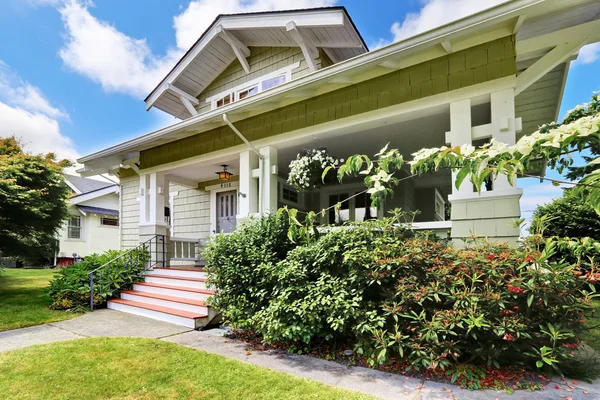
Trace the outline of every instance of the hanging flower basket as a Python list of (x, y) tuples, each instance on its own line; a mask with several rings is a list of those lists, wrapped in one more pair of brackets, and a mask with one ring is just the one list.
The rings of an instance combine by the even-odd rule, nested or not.
[(288, 178), (288, 183), (298, 190), (303, 191), (313, 188), (319, 187), (323, 184), (322, 179), (322, 175), (323, 171), (327, 166), (332, 165), (338, 166), (343, 159), (339, 160), (329, 155), (327, 148), (320, 148), (318, 149), (305, 149), (296, 156), (298, 157), (289, 164), (290, 172)]

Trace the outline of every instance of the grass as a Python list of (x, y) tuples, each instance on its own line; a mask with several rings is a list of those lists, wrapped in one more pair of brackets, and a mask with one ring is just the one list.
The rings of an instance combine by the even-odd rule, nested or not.
[(55, 273), (55, 270), (37, 269), (23, 269), (1, 268), (0, 273), (0, 331), (13, 329), (54, 322), (71, 318), (77, 315), (59, 311), (49, 310), (51, 300), (45, 290)]
[(319, 382), (294, 376), (170, 343), (152, 339), (114, 338), (88, 338), (29, 347), (0, 354), (0, 391), (3, 399), (137, 399), (289, 399), (373, 399), (365, 395), (328, 386)]

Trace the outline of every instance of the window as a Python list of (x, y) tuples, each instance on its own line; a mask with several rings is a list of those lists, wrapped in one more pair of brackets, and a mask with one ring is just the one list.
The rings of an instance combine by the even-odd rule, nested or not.
[(81, 239), (81, 217), (79, 216), (70, 216), (68, 222), (68, 238), (71, 239)]
[(441, 221), (445, 220), (445, 202), (443, 198), (437, 189), (435, 191), (435, 205), (434, 203), (436, 217), (435, 215), (436, 220), (441, 220)]
[[(350, 221), (350, 205), (348, 200), (349, 196), (349, 193), (341, 193), (337, 194), (333, 194), (329, 195), (329, 200), (328, 207), (334, 207), (329, 209), (329, 216), (328, 223), (332, 225), (335, 224), (341, 224), (346, 221)], [(337, 211), (334, 206), (342, 201), (341, 206)]]
[(252, 86), (252, 87), (242, 90), (237, 93), (237, 100), (241, 100), (247, 97), (249, 97), (258, 93), (259, 92), (258, 85), (257, 85)]
[(267, 90), (274, 87), (282, 84), (286, 82), (286, 75), (282, 75), (262, 81), (262, 91)]
[(108, 226), (119, 226), (119, 220), (116, 218), (108, 218), (105, 217), (101, 218), (101, 225)]
[(210, 103), (213, 110), (255, 95), (267, 90), (288, 82), (292, 79), (292, 71), (300, 66), (299, 61), (286, 67), (268, 74), (257, 79), (254, 79), (215, 95), (207, 98), (206, 101)]
[(377, 218), (377, 208), (371, 206), (371, 199), (369, 194), (364, 193), (356, 196), (355, 199), (355, 221), (364, 221)]
[(282, 199), (293, 203), (298, 203), (298, 193), (296, 190), (285, 187), (283, 187), (282, 190)]
[(223, 97), (217, 100), (216, 103), (216, 108), (218, 108), (227, 105), (231, 103), (231, 94), (228, 94)]

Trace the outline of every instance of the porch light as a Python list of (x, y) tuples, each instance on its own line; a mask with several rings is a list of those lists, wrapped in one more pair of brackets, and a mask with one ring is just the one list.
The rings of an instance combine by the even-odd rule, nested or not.
[(230, 181), (231, 177), (233, 174), (227, 171), (227, 169), (228, 165), (220, 165), (223, 167), (223, 171), (219, 171), (215, 173), (219, 176), (219, 180), (224, 181)]

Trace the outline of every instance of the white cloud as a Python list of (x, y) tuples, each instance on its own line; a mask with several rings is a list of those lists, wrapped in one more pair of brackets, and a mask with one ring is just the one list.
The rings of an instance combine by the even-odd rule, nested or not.
[(40, 153), (55, 152), (59, 157), (74, 160), (79, 156), (71, 139), (61, 133), (58, 119), (68, 119), (68, 114), (52, 105), (38, 88), (20, 78), (18, 74), (10, 69), (7, 64), (0, 60), (0, 137), (15, 136), (23, 140), (26, 145), (26, 149), (34, 153)]
[(178, 15), (173, 18), (177, 47), (168, 49), (165, 55), (153, 54), (146, 40), (130, 37), (121, 32), (114, 26), (93, 16), (90, 11), (93, 6), (92, 1), (76, 0), (31, 0), (39, 3), (60, 4), (58, 8), (66, 30), (66, 44), (58, 53), (65, 65), (74, 71), (98, 83), (108, 92), (118, 92), (142, 98), (151, 91), (170, 70), (187, 49), (197, 40), (218, 14), (288, 9), (334, 5), (337, 0), (194, 0)]
[(219, 14), (228, 14), (248, 12), (266, 11), (294, 9), (331, 6), (337, 3), (337, 0), (217, 0), (194, 0), (188, 6), (180, 15), (174, 17), (174, 26), (176, 33), (176, 40), (177, 46), (181, 49), (187, 50), (200, 36)]
[(7, 64), (0, 60), (0, 100), (4, 101), (14, 106), (18, 106), (30, 111), (38, 112), (53, 118), (68, 118), (68, 114), (64, 111), (52, 106), (42, 93), (40, 89), (21, 79), (16, 73), (11, 70)]
[[(408, 13), (402, 22), (396, 22), (391, 26), (390, 31), (393, 36), (393, 42), (399, 41), (442, 25), (486, 9), (507, 1), (508, 0), (426, 0), (424, 6), (416, 13)], [(376, 43), (380, 47), (389, 43), (385, 38)]]
[(600, 42), (595, 43), (591, 44), (585, 46), (580, 49), (579, 55), (574, 64), (589, 64), (593, 63), (600, 58)]
[(69, 68), (101, 84), (104, 90), (111, 92), (119, 92), (137, 96), (145, 96), (156, 85), (175, 63), (181, 52), (172, 50), (162, 57), (156, 57), (151, 51), (145, 39), (136, 39), (128, 36), (119, 31), (113, 26), (92, 16), (88, 9), (93, 4), (72, 0), (65, 3), (59, 8), (66, 31), (66, 44), (59, 52), (60, 57)]
[(61, 133), (59, 124), (57, 120), (40, 113), (32, 112), (0, 102), (0, 137), (7, 137), (13, 135), (23, 140), (26, 145), (27, 150), (34, 153), (42, 153), (55, 152), (59, 157), (74, 160), (80, 156), (77, 152), (71, 139)]

